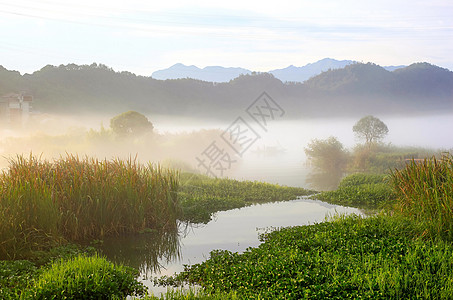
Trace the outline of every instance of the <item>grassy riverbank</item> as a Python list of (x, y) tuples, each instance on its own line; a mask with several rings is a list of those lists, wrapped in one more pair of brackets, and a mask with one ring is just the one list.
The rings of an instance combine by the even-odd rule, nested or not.
[[(453, 205), (453, 160), (451, 156), (445, 156), (440, 159), (429, 159), (422, 162), (414, 162), (386, 177), (355, 174), (344, 179), (338, 190), (329, 194), (331, 201), (345, 201), (353, 206), (373, 205), (384, 209), (377, 215), (365, 218), (356, 216), (340, 217), (314, 225), (282, 228), (261, 235), (262, 244), (241, 254), (216, 249), (204, 263), (189, 266), (179, 274), (158, 280), (161, 284), (174, 285), (189, 283), (200, 285), (203, 289), (196, 292), (170, 292), (160, 298), (173, 299), (362, 299), (404, 299), (408, 298), (437, 299), (453, 299), (453, 239), (452, 235)], [(89, 295), (106, 295), (122, 298), (126, 295), (143, 294), (145, 289), (136, 280), (134, 270), (113, 264), (98, 256), (88, 256), (78, 251), (63, 251), (49, 256), (44, 264), (31, 261), (1, 261), (0, 276), (0, 297), (14, 299), (45, 298), (52, 294), (61, 299), (70, 294), (69, 299)], [(17, 223), (17, 228), (32, 228), (50, 223), (30, 212), (53, 211), (55, 199), (65, 198), (66, 192), (79, 197), (66, 197), (74, 202), (93, 205), (92, 196), (80, 197), (91, 186), (87, 178), (93, 178), (92, 169), (77, 168), (59, 177), (55, 166), (31, 160), (20, 161), (3, 175), (1, 204), (2, 235), (10, 233), (4, 229)], [(181, 200), (179, 211), (173, 210), (172, 216), (204, 222), (215, 211), (261, 202), (288, 200), (296, 194), (310, 194), (308, 191), (258, 183), (208, 178), (186, 174), (182, 176), (181, 188), (176, 191)], [(132, 170), (121, 175), (133, 184), (122, 190), (120, 184), (100, 189), (132, 192), (135, 182), (143, 182)], [(7, 243), (20, 241), (23, 248), (30, 250), (27, 239), (2, 239), (1, 247), (8, 250)], [(155, 188), (170, 183), (165, 176), (156, 182), (151, 194), (165, 189)], [(65, 238), (58, 226), (49, 238)], [(10, 216), (22, 218), (20, 222), (5, 222), (14, 219)], [(166, 195), (171, 199), (168, 188), (167, 193), (159, 194), (157, 200)], [(26, 231), (18, 237), (34, 237)], [(205, 206), (205, 210), (197, 215), (197, 208)], [(68, 182), (79, 188), (77, 194)], [(95, 163), (94, 171), (104, 165)], [(166, 220), (161, 217), (152, 219), (155, 225), (157, 220)], [(118, 173), (113, 171), (104, 173), (113, 176)], [(32, 246), (42, 240), (33, 240)], [(57, 177), (65, 181), (52, 181)], [(41, 195), (51, 195), (47, 199)], [(153, 295), (147, 299), (157, 299)]]
[[(133, 160), (101, 160), (71, 156), (50, 162), (31, 156), (27, 158), (20, 156), (10, 162), (10, 167), (0, 175), (0, 259), (10, 259), (0, 261), (0, 298), (11, 299), (44, 299), (53, 293), (60, 293), (56, 299), (79, 297), (102, 294), (120, 297), (130, 294), (143, 294), (144, 290), (136, 279), (137, 272), (132, 269), (111, 263), (68, 243), (84, 243), (110, 236), (162, 231), (174, 232), (178, 220), (207, 223), (215, 212), (260, 203), (290, 200), (313, 192), (307, 190), (255, 182), (210, 178), (205, 176), (185, 173), (180, 176), (178, 172), (152, 165), (144, 166)], [(76, 294), (81, 291), (86, 294)]]
[(229, 179), (213, 178), (203, 175), (188, 173), (183, 173), (181, 176), (181, 181), (178, 195), (183, 214), (180, 219), (195, 223), (206, 223), (210, 221), (213, 214), (216, 212), (258, 204), (272, 202), (293, 200), (300, 196), (313, 194), (315, 192), (301, 188), (282, 186), (267, 183), (252, 181), (241, 181)]
[[(201, 285), (203, 289), (199, 299), (225, 299), (229, 297), (241, 299), (375, 299), (453, 299), (453, 242), (451, 231), (453, 212), (453, 161), (450, 155), (439, 159), (428, 159), (423, 162), (413, 162), (401, 170), (393, 172), (388, 179), (387, 185), (393, 187), (391, 201), (395, 206), (384, 211), (377, 215), (366, 218), (355, 216), (343, 217), (313, 225), (279, 229), (260, 236), (263, 242), (258, 248), (250, 248), (241, 254), (218, 250), (211, 252), (211, 257), (201, 264), (189, 266), (182, 272), (172, 277), (161, 278), (158, 282), (167, 285), (177, 285), (183, 282)], [(381, 184), (381, 178), (358, 175), (345, 179), (336, 196), (341, 195), (349, 186), (360, 187), (344, 195), (349, 199), (362, 199), (356, 202), (348, 200), (351, 204), (363, 205), (367, 203), (374, 205), (385, 203), (375, 200), (373, 194), (381, 195), (382, 191), (371, 193), (359, 193), (368, 184)], [(197, 293), (186, 296), (182, 291), (175, 295), (168, 294), (167, 299), (197, 299)]]
[(390, 181), (390, 176), (386, 174), (373, 174), (357, 173), (345, 177), (341, 181), (337, 189), (333, 191), (326, 191), (312, 196), (312, 198), (331, 203), (345, 206), (349, 206), (371, 210), (390, 208), (395, 203), (396, 195)]

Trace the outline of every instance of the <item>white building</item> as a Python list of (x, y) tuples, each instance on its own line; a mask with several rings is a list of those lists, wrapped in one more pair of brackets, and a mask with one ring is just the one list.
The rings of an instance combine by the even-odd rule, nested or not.
[(29, 118), (31, 107), (31, 103), (34, 97), (29, 94), (23, 92), (18, 94), (16, 93), (12, 93), (5, 95), (0, 98), (0, 123), (9, 126), (13, 127), (20, 126), (26, 124)]

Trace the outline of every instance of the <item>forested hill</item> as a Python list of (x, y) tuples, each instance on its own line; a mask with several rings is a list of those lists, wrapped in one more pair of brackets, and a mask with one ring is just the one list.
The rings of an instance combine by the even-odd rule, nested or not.
[(128, 110), (135, 110), (145, 113), (185, 115), (231, 119), (244, 111), (264, 90), (283, 107), (289, 117), (356, 116), (365, 114), (422, 113), (453, 111), (453, 72), (427, 63), (418, 63), (390, 72), (381, 67), (370, 63), (366, 64), (356, 63), (341, 69), (330, 70), (308, 80), (304, 83), (283, 83), (268, 73), (255, 73), (240, 76), (226, 83), (213, 83), (190, 79), (158, 80), (148, 77), (138, 76), (128, 72), (116, 72), (103, 64), (47, 66), (31, 74), (22, 75), (17, 72), (7, 70), (0, 66), (0, 95), (15, 92), (25, 91), (31, 93), (35, 98), (33, 106), (37, 112), (68, 113), (97, 112), (118, 113)]

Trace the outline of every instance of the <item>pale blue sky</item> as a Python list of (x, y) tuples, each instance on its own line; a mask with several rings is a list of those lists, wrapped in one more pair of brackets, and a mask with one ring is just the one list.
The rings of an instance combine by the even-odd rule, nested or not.
[(426, 61), (453, 70), (453, 1), (448, 0), (420, 1), (399, 0), (361, 1), (352, 0), (340, 1), (244, 1), (166, 1), (112, 0), (106, 1), (0, 0), (0, 64), (9, 69), (29, 73), (40, 69), (47, 64), (55, 65), (73, 63), (80, 64), (103, 63), (118, 71), (128, 71), (142, 75), (149, 75), (154, 71), (168, 67), (176, 63), (200, 66), (219, 65), (227, 67), (242, 67), (257, 71), (266, 71), (291, 65), (302, 66), (326, 57), (376, 63), (382, 65), (398, 65)]

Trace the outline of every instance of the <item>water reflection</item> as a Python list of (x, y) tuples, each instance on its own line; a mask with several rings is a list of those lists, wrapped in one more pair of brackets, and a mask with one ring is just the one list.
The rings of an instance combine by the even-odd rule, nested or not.
[(338, 186), (344, 174), (342, 171), (333, 171), (329, 172), (312, 172), (307, 175), (306, 179), (306, 183), (310, 185), (310, 187), (316, 190), (321, 191), (326, 191), (335, 190)]
[(105, 239), (102, 243), (96, 246), (100, 251), (110, 259), (116, 262), (121, 263), (136, 268), (144, 275), (154, 273), (159, 273), (162, 267), (171, 262), (179, 260), (181, 256), (181, 252), (180, 231), (165, 232), (153, 231), (145, 233)]
[(154, 286), (151, 277), (158, 277), (164, 275), (172, 275), (176, 272), (181, 272), (186, 264), (190, 265), (200, 263), (208, 258), (211, 251), (217, 249), (228, 250), (234, 252), (243, 252), (249, 247), (257, 247), (260, 243), (258, 235), (271, 228), (313, 224), (324, 220), (326, 216), (338, 214), (354, 214), (364, 215), (360, 210), (308, 199), (308, 197), (303, 197), (293, 201), (269, 203), (225, 211), (218, 212), (213, 220), (207, 224), (189, 225), (181, 224), (178, 231), (159, 234), (155, 232), (106, 240), (100, 247), (105, 255), (110, 259), (139, 269), (145, 285), (156, 295), (165, 292), (167, 288)]

